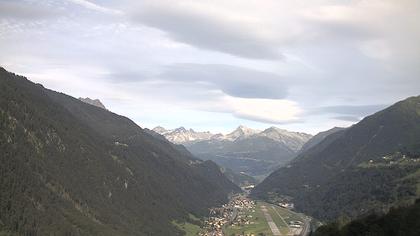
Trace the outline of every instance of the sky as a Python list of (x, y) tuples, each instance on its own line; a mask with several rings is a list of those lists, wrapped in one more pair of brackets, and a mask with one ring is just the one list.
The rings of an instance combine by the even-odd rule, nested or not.
[(420, 95), (420, 0), (371, 0), (365, 1), (335, 0), (295, 0), (291, 1), (273, 0), (196, 0), (192, 1), (134, 0), (0, 0), (0, 66), (10, 71), (26, 76), (31, 80), (48, 88), (77, 97), (98, 98), (113, 112), (129, 117), (142, 127), (152, 128), (159, 125), (167, 128), (186, 127), (201, 131), (228, 132), (239, 125), (262, 129), (272, 126), (313, 134), (336, 126), (347, 127), (367, 116), (409, 96)]

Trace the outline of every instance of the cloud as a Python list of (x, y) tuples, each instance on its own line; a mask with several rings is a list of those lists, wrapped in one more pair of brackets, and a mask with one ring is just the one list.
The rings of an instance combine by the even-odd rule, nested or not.
[[(76, 96), (95, 97), (112, 102), (109, 108), (142, 123), (145, 114), (152, 123), (158, 124), (167, 120), (168, 109), (174, 108), (180, 114), (170, 122), (187, 126), (193, 122), (198, 126), (212, 120), (221, 124), (229, 123), (233, 126), (249, 120), (284, 124), (284, 128), (306, 130), (309, 126), (313, 132), (339, 125), (348, 125), (367, 115), (371, 114), (394, 102), (419, 93), (420, 53), (419, 1), (372, 0), (368, 1), (288, 1), (266, 0), (263, 5), (258, 0), (243, 1), (239, 0), (225, 1), (218, 0), (186, 1), (144, 0), (142, 4), (132, 0), (117, 1), (87, 0), (38, 1), (34, 0), (0, 0), (0, 64), (17, 73), (36, 76), (36, 80), (51, 88)], [(213, 114), (205, 121), (200, 118)], [(117, 17), (114, 11), (121, 12)]]
[(123, 12), (118, 10), (110, 9), (99, 5), (86, 0), (67, 0), (73, 3), (81, 6), (88, 9), (104, 13), (106, 14), (119, 15), (123, 14)]
[(312, 39), (315, 38), (342, 43), (352, 43), (355, 49), (360, 50), (366, 55), (376, 59), (388, 60), (415, 59), (418, 63), (418, 53), (420, 46), (416, 43), (420, 38), (420, 31), (418, 25), (418, 13), (420, 9), (420, 2), (413, 0), (394, 1), (390, 0), (373, 0), (369, 1), (352, 1), (348, 3), (328, 4), (306, 9), (302, 13), (302, 21), (308, 34), (315, 35)]
[(225, 97), (226, 103), (231, 109), (232, 114), (237, 117), (260, 122), (276, 124), (280, 124), (300, 122), (300, 117), (298, 116), (302, 113), (302, 109), (298, 106), (296, 102), (291, 101), (283, 99), (279, 100), (271, 99), (249, 99), (245, 98)]
[(57, 16), (58, 14), (48, 8), (39, 4), (26, 4), (22, 2), (16, 1), (9, 1), (0, 1), (0, 18), (6, 18), (24, 20), (37, 20), (46, 19)]
[(329, 106), (319, 107), (309, 113), (316, 114), (338, 114), (342, 115), (334, 117), (337, 119), (351, 121), (357, 121), (361, 118), (379, 111), (385, 108), (390, 105), (380, 104), (376, 104), (378, 105), (347, 105)]
[[(364, 2), (359, 3), (349, 4), (325, 5), (304, 10), (303, 13), (303, 19), (307, 26), (312, 32), (316, 32), (315, 34), (324, 38), (333, 38), (346, 41), (351, 40), (369, 39), (379, 37), (381, 28), (375, 26), (374, 18), (381, 17), (384, 11), (379, 12), (381, 16), (377, 15), (379, 9), (387, 3), (377, 4), (371, 4)], [(376, 14), (367, 14), (370, 12), (375, 12)]]
[[(120, 81), (120, 75), (116, 79), (117, 83), (108, 79), (113, 85), (113, 93), (118, 93), (122, 96), (130, 97), (133, 101), (144, 101), (141, 103), (148, 103), (158, 110), (169, 109), (185, 109), (204, 112), (225, 113), (241, 119), (273, 124), (281, 124), (301, 122), (300, 116), (303, 111), (296, 102), (284, 98), (280, 99), (270, 98), (255, 98), (255, 96), (250, 97), (248, 88), (244, 91), (235, 91), (235, 96), (229, 94), (228, 90), (223, 88), (235, 83), (239, 87), (245, 87), (238, 85), (242, 82), (246, 83), (250, 79), (247, 77), (235, 77), (234, 73), (229, 73), (223, 70), (212, 70), (213, 67), (218, 69), (223, 68), (228, 68), (235, 71), (238, 70), (242, 74), (253, 73), (261, 78), (264, 73), (260, 72), (250, 71), (226, 65), (193, 65), (171, 65), (178, 68), (180, 66), (189, 68), (194, 73), (190, 74), (181, 74), (175, 73), (170, 75), (166, 74), (156, 78), (136, 76), (130, 73), (129, 80)], [(198, 71), (209, 72), (209, 74), (204, 75), (196, 72)], [(264, 97), (262, 88), (258, 97)], [(227, 83), (226, 79), (232, 79)], [(257, 94), (253, 90), (252, 95)], [(258, 82), (265, 83), (257, 80), (256, 85)]]
[(202, 6), (191, 4), (179, 4), (172, 2), (158, 1), (154, 3), (150, 2), (141, 5), (136, 9), (130, 11), (131, 18), (135, 21), (150, 27), (156, 28), (163, 31), (172, 39), (198, 48), (217, 51), (241, 57), (257, 59), (279, 59), (283, 57), (276, 46), (272, 44), (268, 38), (258, 32), (258, 28), (252, 27), (242, 20), (238, 19), (233, 19), (227, 14), (222, 14), (223, 11), (212, 11), (210, 7)]
[(275, 74), (231, 65), (213, 64), (175, 64), (164, 67), (165, 69), (159, 78), (168, 80), (179, 81), (186, 81), (196, 83), (203, 83), (207, 84), (214, 89), (219, 89), (225, 93), (233, 97), (250, 98), (281, 99), (285, 98), (287, 95), (287, 89), (284, 78)]
[(335, 119), (344, 121), (357, 122), (361, 120), (361, 118), (360, 117), (352, 116), (336, 116), (332, 118)]
[(162, 81), (171, 84), (175, 83), (196, 84), (206, 88), (207, 90), (220, 91), (232, 97), (249, 98), (278, 99), (282, 99), (286, 98), (288, 93), (285, 78), (273, 73), (256, 70), (237, 66), (220, 64), (206, 64), (184, 63), (174, 63), (176, 64), (167, 65), (155, 70), (160, 72), (154, 72), (142, 70), (140, 71), (122, 71), (109, 73), (105, 78), (116, 83), (126, 83), (144, 81)]

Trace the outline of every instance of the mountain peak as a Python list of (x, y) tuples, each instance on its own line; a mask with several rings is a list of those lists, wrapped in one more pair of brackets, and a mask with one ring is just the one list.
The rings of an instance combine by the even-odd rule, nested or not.
[(162, 127), (158, 126), (153, 129), (153, 131), (165, 136), (168, 141), (178, 144), (183, 144), (196, 142), (204, 140), (209, 140), (213, 135), (212, 133), (208, 132), (197, 132), (190, 128), (191, 129), (186, 129), (186, 128), (182, 126), (175, 129), (169, 130), (167, 130)]
[(181, 127), (175, 129), (173, 132), (187, 132), (187, 129), (185, 127), (181, 126)]
[(273, 126), (272, 126), (268, 128), (263, 131), (264, 132), (288, 132), (287, 130), (281, 129), (277, 127)]
[(77, 99), (85, 103), (101, 108), (107, 110), (105, 106), (103, 104), (99, 99), (91, 99), (88, 97), (84, 98), (80, 97)]
[(167, 131), (164, 127), (160, 126), (157, 126), (151, 130), (157, 133), (162, 135), (163, 134), (167, 132), (168, 130)]
[(284, 144), (289, 147), (294, 151), (297, 152), (302, 146), (305, 143), (311, 138), (312, 138), (312, 135), (304, 133), (297, 132), (293, 132), (273, 126), (266, 129), (259, 134), (260, 136), (264, 136), (268, 138)]
[(258, 130), (257, 130), (249, 128), (243, 125), (240, 125), (232, 132), (226, 135), (225, 138), (229, 140), (234, 140), (242, 138), (245, 138), (258, 133), (262, 131)]
[(239, 129), (249, 129), (249, 128), (243, 125), (240, 125), (236, 128)]

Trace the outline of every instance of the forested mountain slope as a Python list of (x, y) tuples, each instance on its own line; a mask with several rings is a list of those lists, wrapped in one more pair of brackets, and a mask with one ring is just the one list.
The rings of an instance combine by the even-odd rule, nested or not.
[(222, 175), (218, 166), (210, 163), (197, 162), (188, 155), (175, 148), (166, 141), (156, 138), (145, 132), (129, 119), (85, 103), (66, 95), (54, 92), (0, 68), (0, 211), (0, 231), (14, 232), (20, 235), (180, 235), (184, 234), (171, 223), (175, 220), (188, 220), (190, 213), (198, 216), (208, 213), (206, 208), (226, 202), (228, 193), (240, 190)]
[(420, 127), (420, 97), (410, 97), (366, 118), (349, 128), (331, 134), (318, 144), (299, 155), (287, 167), (281, 168), (273, 173), (254, 189), (253, 196), (261, 198), (269, 198), (273, 196), (286, 195), (294, 198), (295, 205), (298, 209), (321, 219), (334, 219), (341, 215), (354, 217), (374, 209), (386, 209), (391, 206), (398, 203), (412, 200), (419, 195), (420, 165), (419, 159)]
[(344, 128), (338, 127), (334, 127), (334, 128), (321, 132), (317, 134), (307, 141), (302, 147), (299, 151), (299, 153), (301, 153), (305, 152), (311, 148), (317, 145), (321, 142), (328, 136), (334, 133), (346, 129)]
[(416, 236), (420, 235), (420, 198), (412, 205), (394, 209), (391, 209), (388, 213), (384, 215), (372, 214), (350, 222), (343, 226), (340, 226), (338, 222), (331, 223), (318, 228), (314, 235), (315, 236), (392, 236)]

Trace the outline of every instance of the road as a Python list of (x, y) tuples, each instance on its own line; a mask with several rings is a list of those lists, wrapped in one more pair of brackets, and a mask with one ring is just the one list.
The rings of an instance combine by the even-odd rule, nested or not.
[(305, 220), (305, 222), (302, 230), (299, 236), (308, 236), (310, 232), (310, 220)]
[(273, 236), (282, 236), (282, 235), (279, 230), (277, 226), (274, 222), (271, 216), (266, 208), (266, 206), (261, 206), (261, 210), (263, 213), (270, 228), (273, 234)]
[(237, 208), (233, 208), (233, 211), (229, 219), (228, 225), (229, 224), (231, 224), (236, 218), (238, 214), (238, 212)]

